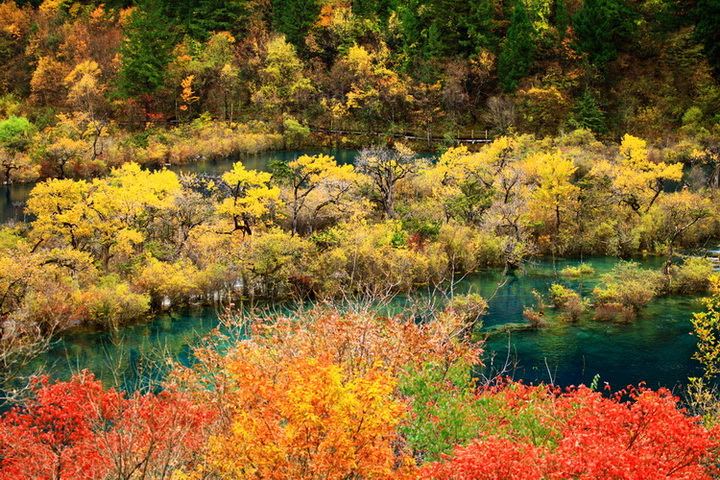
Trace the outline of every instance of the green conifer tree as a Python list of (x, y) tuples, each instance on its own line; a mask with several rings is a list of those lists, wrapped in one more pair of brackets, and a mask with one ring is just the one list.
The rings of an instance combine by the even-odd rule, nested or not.
[(119, 81), (120, 92), (127, 96), (135, 96), (147, 94), (153, 94), (164, 84), (167, 66), (170, 60), (170, 55), (176, 40), (172, 25), (162, 13), (160, 6), (158, 2), (150, 0), (144, 3), (132, 13), (129, 24), (125, 30), (125, 37), (120, 51), (122, 60)]
[(363, 18), (368, 18), (387, 19), (390, 13), (392, 0), (352, 0), (352, 10), (354, 14)]
[(468, 13), (461, 18), (464, 22), (467, 33), (467, 40), (460, 39), (460, 44), (467, 48), (470, 54), (476, 53), (479, 49), (485, 48), (496, 52), (499, 40), (494, 32), (497, 23), (495, 17), (495, 3), (491, 0), (479, 0), (475, 1), (467, 2), (468, 8)]
[(699, 0), (696, 11), (697, 15), (696, 32), (698, 39), (703, 46), (709, 63), (714, 68), (715, 74), (720, 75), (720, 0)]
[[(186, 2), (187, 6), (179, 20), (184, 26), (187, 33), (197, 40), (204, 41), (214, 32), (227, 31), (235, 34), (242, 30), (248, 15), (246, 7), (246, 1), (240, 0), (194, 0)], [(174, 12), (179, 14), (178, 7), (182, 2), (176, 2), (166, 5), (170, 15)]]
[(532, 67), (535, 53), (535, 45), (533, 40), (534, 28), (527, 10), (522, 0), (517, 0), (514, 6), (510, 25), (505, 40), (502, 45), (500, 56), (498, 60), (498, 75), (502, 88), (507, 92), (512, 92), (517, 88), (519, 80), (528, 75)]
[(555, 4), (554, 17), (554, 23), (558, 33), (560, 39), (564, 39), (569, 25), (570, 20), (566, 0), (556, 0)]
[(316, 0), (271, 0), (273, 25), (278, 32), (285, 34), (287, 40), (297, 48), (300, 53), (306, 51), (305, 39), (308, 31), (316, 22), (320, 12), (320, 3)]
[(603, 71), (607, 63), (615, 59), (618, 53), (617, 46), (628, 31), (632, 22), (632, 14), (622, 0), (585, 0), (583, 6), (572, 19), (577, 39), (575, 47), (578, 51), (587, 54), (591, 63)]
[(605, 116), (601, 109), (598, 101), (590, 90), (586, 90), (577, 100), (573, 110), (573, 115), (569, 123), (575, 128), (581, 128), (588, 129), (597, 133), (605, 133), (607, 130), (605, 123)]
[(403, 54), (410, 59), (417, 56), (428, 59), (459, 55), (467, 57), (472, 55), (482, 48), (493, 49), (498, 44), (493, 34), (495, 25), (493, 0), (481, 0), (469, 2), (465, 0), (410, 0), (397, 3), (395, 10), (400, 26)]

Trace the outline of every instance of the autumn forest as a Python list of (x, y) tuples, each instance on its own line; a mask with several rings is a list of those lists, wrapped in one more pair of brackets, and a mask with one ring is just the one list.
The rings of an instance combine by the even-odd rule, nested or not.
[[(719, 478), (720, 474), (720, 260), (720, 1), (716, 0), (136, 0), (4, 0), (0, 7), (0, 174), (6, 200), (21, 210), (0, 225), (0, 477), (10, 479), (275, 479), (390, 480)], [(597, 324), (610, 332), (647, 321), (646, 308), (664, 297), (690, 304), (678, 319), (692, 336), (698, 374), (688, 372), (681, 385), (610, 385), (599, 371), (589, 384), (532, 383), (517, 378), (509, 361), (489, 377), (486, 342), (493, 335), (549, 335)], [(57, 376), (41, 361), (61, 338), (74, 332), (113, 333), (192, 307), (213, 309), (213, 329), (179, 355), (134, 359), (131, 368), (163, 373), (130, 388), (126, 381), (99, 376), (76, 358), (74, 370)], [(521, 282), (539, 261), (552, 266), (552, 273), (518, 315), (494, 330), (483, 327), (497, 307), (492, 300), (511, 282)], [(491, 271), (500, 279), (487, 296), (467, 288), (467, 280)], [(390, 307), (396, 298), (422, 298), (421, 307), (398, 312)], [(30, 192), (19, 201), (11, 195), (18, 185)], [(610, 258), (613, 267), (598, 272), (594, 265)], [(273, 159), (254, 164), (260, 153)]]

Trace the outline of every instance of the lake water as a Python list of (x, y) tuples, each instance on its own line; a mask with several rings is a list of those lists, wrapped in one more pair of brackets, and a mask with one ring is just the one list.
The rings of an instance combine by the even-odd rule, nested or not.
[[(501, 271), (488, 271), (468, 277), (458, 285), (456, 292), (475, 292), (489, 298), (495, 293), (498, 283), (505, 281), (493, 298), (482, 329), (477, 332), (478, 338), (487, 338), (484, 357), (485, 374), (492, 375), (506, 363), (512, 364), (506, 373), (516, 379), (528, 382), (553, 382), (562, 386), (589, 384), (598, 373), (601, 385), (608, 381), (614, 390), (644, 382), (650, 387), (666, 386), (679, 392), (687, 377), (702, 374), (698, 362), (691, 358), (695, 349), (695, 337), (690, 335), (692, 313), (703, 309), (698, 297), (672, 296), (658, 298), (648, 305), (632, 323), (599, 322), (587, 317), (573, 324), (557, 318), (551, 307), (545, 309), (548, 326), (537, 330), (528, 329), (497, 332), (497, 326), (523, 322), (522, 306), (534, 304), (533, 290), (546, 294), (550, 285), (558, 282), (577, 289), (588, 296), (603, 274), (619, 261), (611, 257), (584, 259), (596, 268), (596, 274), (589, 278), (577, 279), (557, 278), (554, 272), (580, 262), (575, 260), (558, 261), (555, 266), (548, 260), (537, 261), (524, 272), (503, 277)], [(190, 365), (193, 346), (217, 325), (222, 307), (190, 309), (161, 315), (150, 322), (125, 328), (118, 332), (75, 332), (64, 335), (47, 355), (37, 361), (50, 367), (54, 375), (64, 378), (83, 368), (91, 370), (108, 384), (132, 389), (156, 382), (163, 374), (163, 358), (170, 356)], [(394, 305), (426, 303), (426, 297), (419, 291), (415, 299), (398, 298)], [(652, 257), (638, 260), (645, 267), (659, 267), (663, 260)]]
[[(628, 324), (596, 321), (586, 317), (572, 324), (556, 318), (551, 308), (545, 310), (549, 326), (538, 330), (514, 329), (498, 333), (498, 325), (523, 323), (523, 306), (535, 304), (534, 290), (546, 295), (550, 284), (558, 282), (577, 289), (585, 296), (589, 295), (603, 273), (617, 263), (617, 259), (603, 257), (584, 259), (596, 268), (595, 276), (581, 279), (559, 279), (555, 273), (569, 265), (578, 264), (579, 260), (539, 260), (522, 272), (503, 277), (501, 271), (488, 271), (467, 277), (458, 287), (458, 292), (473, 291), (488, 298), (494, 295), (482, 329), (478, 333), (479, 338), (487, 338), (484, 360), (486, 376), (503, 369), (514, 378), (532, 382), (552, 382), (564, 386), (590, 383), (597, 373), (601, 383), (609, 382), (614, 389), (645, 381), (649, 387), (665, 386), (672, 388), (686, 383), (687, 377), (700, 375), (699, 363), (691, 358), (695, 348), (695, 338), (690, 335), (692, 313), (703, 309), (697, 297), (688, 296), (669, 296), (656, 299), (642, 311), (635, 321)], [(86, 368), (94, 372), (107, 383), (130, 389), (153, 382), (163, 373), (159, 359), (170, 356), (189, 363), (193, 344), (217, 325), (223, 307), (190, 309), (160, 315), (149, 323), (127, 327), (116, 333), (75, 332), (64, 335), (47, 354), (35, 362), (34, 367), (45, 365), (56, 376), (66, 378), (74, 372)], [(268, 152), (242, 158), (243, 163), (249, 168), (265, 170), (271, 158), (290, 160), (304, 153), (323, 153), (333, 155), (342, 163), (352, 162), (357, 152), (350, 150)], [(22, 205), (32, 185), (10, 185), (0, 189), (0, 219), (24, 220)], [(237, 159), (204, 161), (170, 168), (175, 171), (220, 174), (228, 170)], [(647, 268), (659, 268), (663, 259), (650, 257), (638, 260)]]
[[(493, 374), (508, 361), (514, 366), (510, 371), (514, 378), (532, 382), (553, 382), (562, 386), (590, 384), (596, 374), (600, 375), (600, 384), (607, 382), (615, 389), (642, 382), (653, 388), (663, 386), (671, 388), (686, 384), (688, 376), (698, 376), (702, 373), (699, 363), (691, 358), (695, 350), (696, 338), (690, 335), (692, 314), (704, 308), (698, 296), (674, 295), (656, 298), (640, 312), (638, 318), (630, 323), (595, 321), (589, 315), (574, 324), (557, 318), (552, 308), (545, 308), (548, 326), (537, 330), (525, 330), (494, 334), (488, 337), (486, 348), (486, 374)], [(602, 257), (585, 259), (594, 266), (597, 274), (581, 279), (558, 278), (554, 273), (569, 265), (579, 264), (576, 260), (559, 260), (554, 267), (551, 261), (539, 261), (524, 274), (510, 277), (494, 298), (484, 323), (486, 329), (513, 322), (523, 322), (523, 305), (535, 305), (534, 290), (546, 295), (552, 282), (575, 288), (586, 298), (599, 282), (599, 275), (610, 270), (617, 262), (615, 258)], [(490, 296), (500, 278), (500, 273), (487, 272), (476, 276), (468, 282), (469, 287), (482, 294)], [(660, 268), (662, 258), (651, 257), (637, 260), (646, 268)]]

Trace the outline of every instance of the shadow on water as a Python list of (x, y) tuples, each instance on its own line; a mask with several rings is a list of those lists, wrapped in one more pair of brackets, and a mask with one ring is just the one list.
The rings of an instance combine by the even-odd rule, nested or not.
[(25, 222), (33, 220), (25, 213), (25, 205), (34, 184), (13, 184), (9, 185), (0, 185), (0, 224), (9, 221)]

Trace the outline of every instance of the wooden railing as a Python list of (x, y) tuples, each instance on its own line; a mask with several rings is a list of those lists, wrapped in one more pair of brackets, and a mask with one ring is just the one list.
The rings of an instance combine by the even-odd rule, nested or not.
[(385, 137), (424, 142), (431, 143), (444, 143), (450, 141), (455, 143), (464, 144), (478, 144), (491, 143), (493, 138), (488, 129), (483, 130), (476, 133), (475, 130), (459, 132), (451, 137), (441, 136), (436, 136), (430, 133), (424, 135), (413, 132), (381, 132), (350, 130), (323, 128), (325, 127), (310, 126), (311, 132), (333, 135), (361, 136), (376, 137)]

